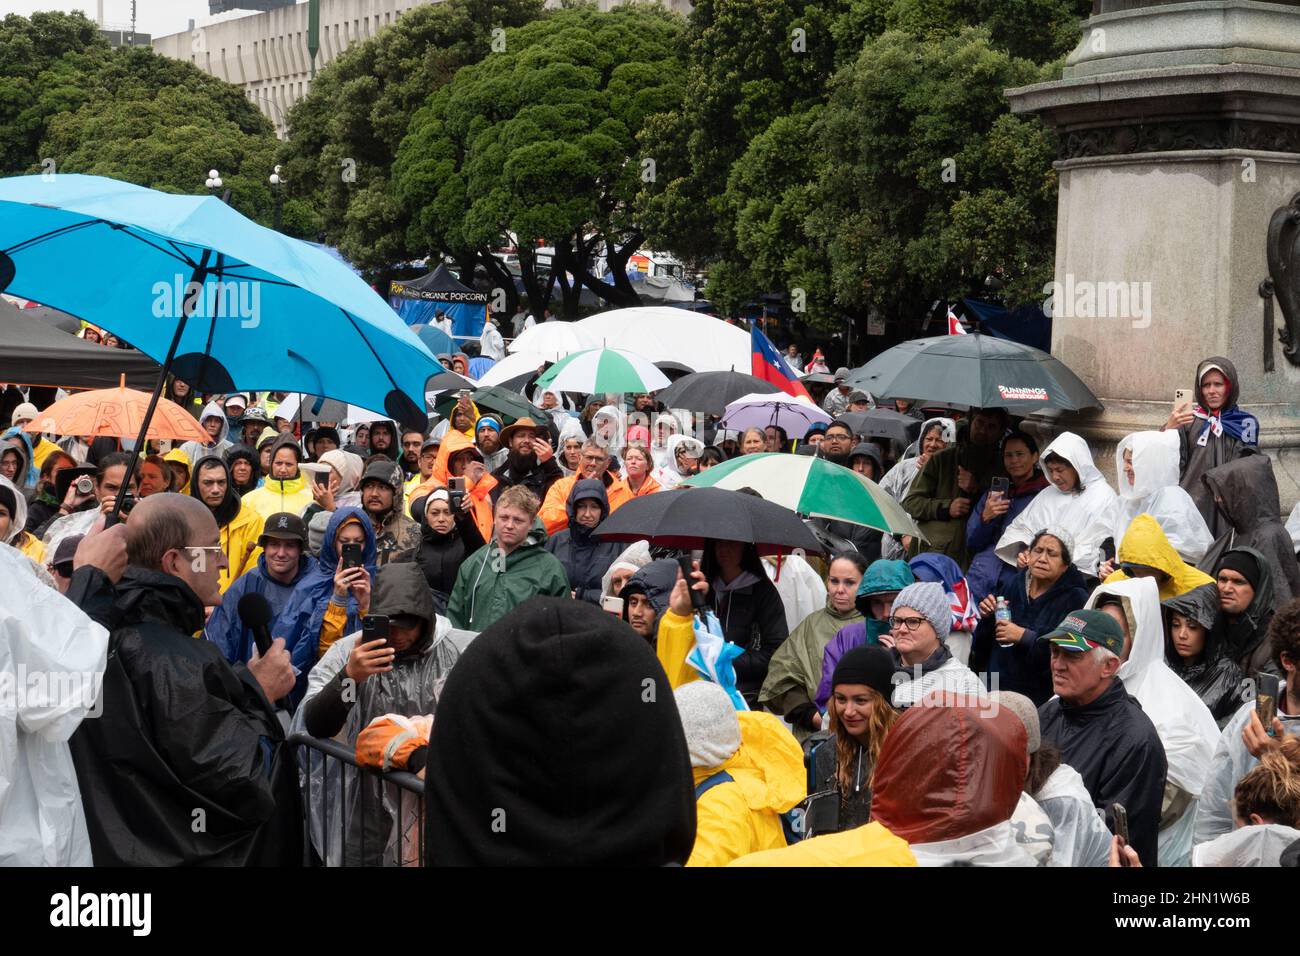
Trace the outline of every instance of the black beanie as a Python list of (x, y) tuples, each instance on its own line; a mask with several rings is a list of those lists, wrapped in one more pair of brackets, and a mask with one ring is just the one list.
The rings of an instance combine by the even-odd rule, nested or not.
[(633, 630), (596, 606), (574, 600), (537, 597), (524, 602), (472, 640), (449, 676), (439, 702), (426, 770), (426, 860), (429, 865), (662, 865), (687, 861), (695, 839), (695, 803), (690, 759), (673, 692), (653, 650)]
[(4, 486), (0, 486), (0, 504), (7, 508), (12, 522), (16, 514), (17, 500), (12, 489)]
[(874, 645), (865, 645), (853, 648), (841, 657), (834, 668), (831, 684), (832, 689), (839, 684), (859, 684), (867, 686), (878, 693), (887, 701), (891, 700), (894, 687), (892, 678), (895, 671), (893, 660), (885, 648)]
[(1234, 571), (1245, 577), (1253, 589), (1259, 590), (1260, 569), (1257, 560), (1244, 551), (1236, 550), (1227, 552), (1220, 560), (1215, 570), (1216, 578), (1219, 571), (1226, 568)]

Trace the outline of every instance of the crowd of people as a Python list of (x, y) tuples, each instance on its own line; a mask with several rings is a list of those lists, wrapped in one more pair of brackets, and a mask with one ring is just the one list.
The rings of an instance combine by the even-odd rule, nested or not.
[[(0, 396), (12, 427), (0, 434), (0, 669), (92, 674), (94, 692), (59, 700), (50, 685), (0, 724), (7, 741), (0, 767), (0, 863), (131, 865), (392, 862), (405, 820), (370, 773), (351, 771), (341, 802), (323, 803), (324, 757), (290, 737), (338, 740), (363, 767), (424, 776), (424, 862), (436, 864), (1295, 866), (1300, 839), (1300, 569), (1271, 466), (1229, 360), (1215, 356), (1195, 368), (1195, 401), (1174, 408), (1164, 426), (1119, 441), (1112, 485), (1083, 437), (1014, 420), (1003, 408), (952, 409), (901, 400), (880, 405), (815, 353), (805, 368), (825, 379), (827, 423), (793, 436), (779, 423), (735, 433), (664, 407), (654, 397), (531, 392), (534, 417), (501, 414), (462, 392), (424, 427), (280, 417), (283, 393), (200, 396), (178, 379), (165, 392), (197, 420), (208, 440), (133, 448), (129, 440), (32, 432), (37, 397), (10, 385)], [(601, 524), (634, 499), (692, 493), (685, 480), (740, 455), (814, 455), (870, 478), (910, 516), (918, 534), (823, 518), (806, 519), (823, 553), (769, 555), (752, 540), (705, 539), (694, 549), (604, 539)], [(882, 406), (913, 419), (911, 442), (864, 436), (856, 415)]]

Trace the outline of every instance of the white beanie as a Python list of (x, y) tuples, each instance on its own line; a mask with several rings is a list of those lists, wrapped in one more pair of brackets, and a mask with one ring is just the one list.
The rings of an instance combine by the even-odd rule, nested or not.
[(11, 425), (17, 426), (20, 421), (29, 421), (34, 420), (39, 413), (34, 404), (25, 401), (14, 408), (11, 418)]
[(706, 768), (719, 766), (735, 754), (741, 745), (739, 722), (731, 698), (721, 687), (706, 680), (697, 680), (679, 687), (675, 692), (675, 699), (684, 731), (692, 766)]

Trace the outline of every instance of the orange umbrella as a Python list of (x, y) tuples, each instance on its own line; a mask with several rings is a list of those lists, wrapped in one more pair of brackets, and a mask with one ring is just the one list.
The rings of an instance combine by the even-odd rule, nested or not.
[[(25, 431), (84, 437), (104, 436), (137, 439), (152, 395), (125, 387), (125, 375), (118, 388), (93, 390), (75, 394), (50, 406), (24, 427)], [(160, 397), (146, 436), (149, 441), (165, 439), (208, 442), (211, 438), (198, 422), (181, 406)]]

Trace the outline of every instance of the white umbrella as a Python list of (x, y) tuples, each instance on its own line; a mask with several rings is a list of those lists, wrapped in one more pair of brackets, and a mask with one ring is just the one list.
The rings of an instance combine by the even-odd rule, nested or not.
[(521, 375), (532, 373), (553, 359), (536, 352), (514, 351), (503, 359), (497, 362), (479, 378), (477, 384), (481, 387), (499, 385)]
[(305, 403), (302, 408), (302, 417), (304, 421), (336, 421), (354, 425), (379, 421), (391, 420), (389, 415), (368, 410), (352, 405), (328, 399), (324, 400), (317, 411), (315, 396), (303, 396), (298, 393), (290, 393), (279, 405), (274, 413), (276, 417), (292, 420), (297, 417), (300, 401), (305, 398)]
[(830, 415), (803, 396), (792, 396), (782, 392), (766, 394), (758, 393), (743, 396), (728, 404), (718, 427), (728, 429), (764, 428), (770, 425), (783, 427), (788, 434), (802, 436), (812, 424), (819, 423), (829, 424), (833, 419)]
[(653, 362), (670, 361), (683, 362), (695, 371), (735, 371), (749, 373), (752, 368), (750, 333), (715, 318), (671, 307), (643, 307), (613, 310), (595, 315), (574, 323), (589, 348), (611, 347), (629, 350)]
[(577, 352), (561, 360), (540, 376), (536, 384), (549, 390), (562, 392), (601, 393), (639, 393), (659, 390), (668, 386), (671, 381), (652, 363), (643, 357), (625, 349), (603, 348)]
[(511, 342), (507, 350), (510, 353), (529, 353), (539, 355), (549, 361), (556, 361), (574, 352), (602, 346), (599, 341), (589, 341), (577, 327), (579, 323), (556, 320), (537, 324), (525, 330)]

